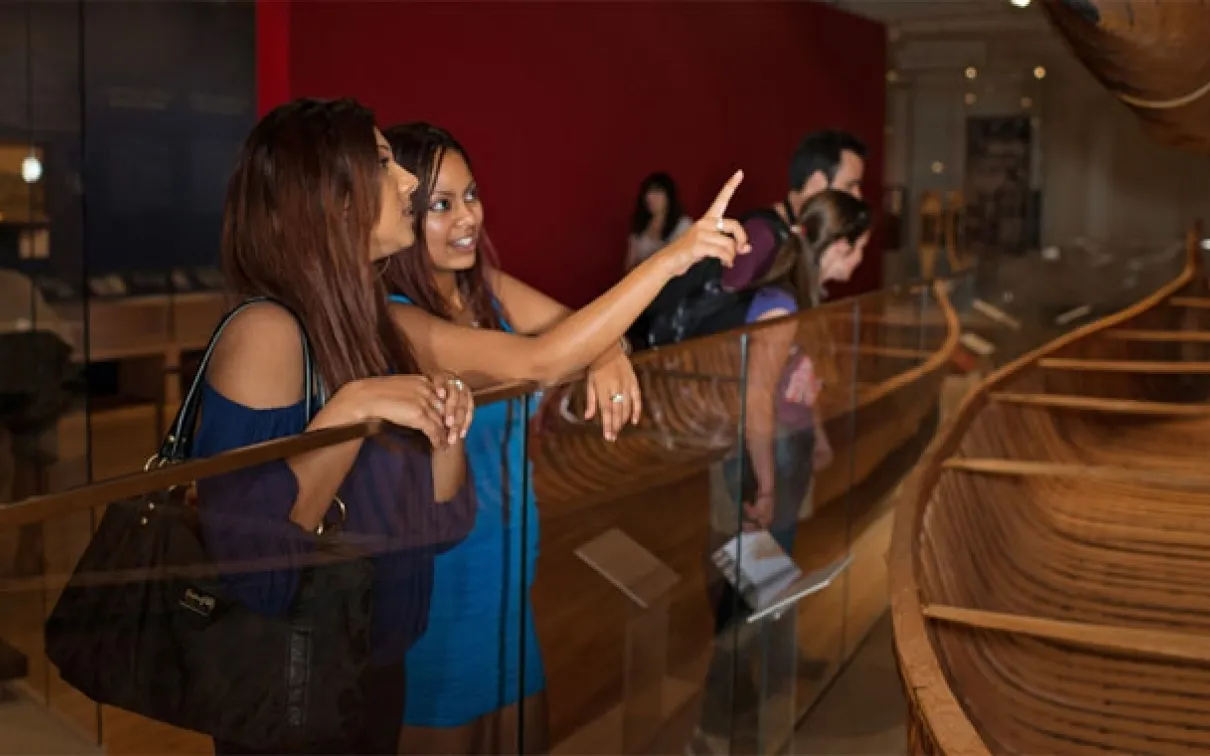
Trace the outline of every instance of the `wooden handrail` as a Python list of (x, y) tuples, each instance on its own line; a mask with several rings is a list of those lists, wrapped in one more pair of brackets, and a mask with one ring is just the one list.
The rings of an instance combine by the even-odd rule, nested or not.
[[(327, 446), (379, 434), (387, 424), (378, 421), (367, 422), (316, 431), (233, 450), (204, 459), (192, 460), (145, 472), (134, 473), (61, 492), (31, 497), (18, 502), (0, 504), (0, 529), (29, 525), (121, 500), (191, 483), (198, 480), (290, 457)], [(655, 372), (664, 372), (663, 361), (678, 351), (694, 351), (737, 338), (739, 334), (776, 326), (792, 319), (806, 321), (846, 307), (860, 313), (859, 303), (871, 299), (897, 296), (904, 287), (900, 286), (830, 303), (808, 311), (680, 343), (664, 349), (654, 349), (634, 355), (635, 368)], [(937, 362), (949, 358), (936, 355), (931, 359), (881, 386), (859, 395), (859, 404), (868, 403), (935, 368)], [(542, 387), (537, 382), (518, 382), (475, 391), (477, 405), (517, 398)], [(957, 317), (950, 306), (944, 282), (933, 285), (946, 322), (950, 326), (949, 339), (957, 340)], [(559, 382), (570, 382), (582, 376), (582, 371)]]
[(208, 458), (191, 460), (83, 486), (62, 492), (31, 497), (21, 501), (0, 505), (0, 529), (36, 523), (125, 499), (178, 486), (188, 485), (197, 480), (291, 457), (328, 446), (376, 435), (387, 425), (381, 421), (370, 420), (364, 422), (320, 430), (232, 450)]

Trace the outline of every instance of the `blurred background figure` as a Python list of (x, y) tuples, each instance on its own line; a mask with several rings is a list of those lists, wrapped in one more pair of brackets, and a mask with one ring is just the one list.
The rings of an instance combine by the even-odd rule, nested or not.
[(659, 172), (650, 175), (641, 183), (632, 217), (628, 251), (625, 263), (625, 272), (628, 272), (655, 252), (687, 231), (693, 220), (684, 213), (679, 199), (675, 182), (667, 173)]

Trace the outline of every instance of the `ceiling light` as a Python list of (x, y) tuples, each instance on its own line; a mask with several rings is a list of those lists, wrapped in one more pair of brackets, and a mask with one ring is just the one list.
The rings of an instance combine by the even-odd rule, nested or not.
[(973, 66), (969, 66), (964, 71), (965, 79), (972, 80), (978, 77), (978, 73), (977, 69)]
[(42, 176), (43, 172), (43, 168), (39, 159), (35, 155), (30, 155), (23, 160), (21, 166), (21, 176), (26, 183), (31, 184), (38, 182)]
[(1042, 66), (1038, 66), (1033, 69), (1034, 78), (1039, 80), (1044, 79), (1047, 73), (1046, 68)]
[(1010, 0), (1011, 5), (1018, 8), (1025, 8), (1029, 6), (1032, 0)]
[(1021, 98), (1020, 104), (1023, 109), (1028, 109), (1032, 107), (1033, 103), (1032, 98), (1027, 96)]
[(964, 94), (964, 101), (966, 105), (973, 105), (977, 100), (977, 96), (973, 93), (969, 92)]
[(943, 163), (939, 161), (933, 161), (930, 166), (931, 170), (934, 174), (939, 174), (943, 173), (945, 168)]
[(886, 76), (886, 81), (893, 83), (899, 81), (899, 75), (897, 71), (892, 69), (887, 71)]

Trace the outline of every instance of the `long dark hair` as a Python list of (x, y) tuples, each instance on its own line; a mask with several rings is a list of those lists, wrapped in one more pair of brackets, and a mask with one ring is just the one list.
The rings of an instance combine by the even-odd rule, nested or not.
[(790, 234), (778, 250), (768, 273), (750, 286), (754, 289), (776, 284), (791, 290), (801, 310), (818, 305), (822, 295), (822, 282), (820, 278), (820, 266), (822, 255), (833, 244), (844, 239), (853, 244), (871, 228), (870, 208), (867, 203), (845, 192), (829, 189), (818, 193), (805, 203), (797, 219), (798, 232)]
[(243, 297), (265, 295), (279, 299), (299, 314), (312, 340), (318, 368), (330, 392), (351, 381), (396, 372), (416, 372), (416, 363), (405, 339), (388, 315), (384, 288), (370, 259), (371, 238), (381, 210), (381, 170), (372, 111), (352, 100), (300, 99), (275, 108), (258, 122), (245, 141), (227, 188), (221, 244), (223, 267), (234, 293)]
[[(443, 160), (448, 153), (455, 152), (471, 167), (470, 157), (460, 143), (446, 130), (425, 122), (415, 122), (390, 127), (383, 132), (398, 164), (419, 178), (419, 187), (413, 196), (415, 241), (413, 248), (386, 260), (384, 279), (390, 293), (404, 295), (422, 309), (445, 319), (452, 319), (453, 313), (437, 288), (434, 268), (425, 237), (424, 229), (429, 207)], [(475, 261), (471, 268), (456, 273), (457, 286), (463, 305), (479, 325), (502, 331), (501, 315), (495, 302), (486, 274), (487, 267), (496, 267), (496, 253), (485, 232), (481, 230)]]
[(650, 175), (644, 179), (640, 186), (631, 223), (631, 231), (634, 236), (641, 236), (653, 217), (646, 200), (647, 194), (653, 189), (660, 189), (667, 196), (667, 209), (660, 235), (662, 241), (668, 241), (684, 214), (678, 195), (676, 185), (671, 176), (663, 172), (658, 172)]

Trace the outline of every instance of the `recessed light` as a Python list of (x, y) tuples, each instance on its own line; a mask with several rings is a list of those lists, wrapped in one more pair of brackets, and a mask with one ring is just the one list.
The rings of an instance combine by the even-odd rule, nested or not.
[(886, 76), (886, 81), (893, 83), (899, 81), (899, 75), (897, 71), (892, 69), (887, 71)]
[(964, 101), (966, 105), (972, 105), (976, 103), (977, 99), (976, 95), (970, 92), (966, 92), (964, 96)]
[(1010, 0), (1011, 5), (1018, 8), (1025, 8), (1029, 6), (1032, 0)]
[(973, 66), (969, 66), (964, 71), (965, 79), (972, 80), (978, 77), (978, 70)]
[(30, 155), (23, 160), (21, 166), (21, 175), (24, 181), (29, 184), (37, 183), (43, 175), (43, 169), (41, 161), (35, 155)]
[(933, 161), (930, 166), (931, 170), (934, 174), (940, 174), (944, 172), (945, 167), (943, 163), (939, 161)]
[(1044, 79), (1047, 74), (1046, 68), (1042, 66), (1038, 66), (1033, 69), (1033, 74), (1035, 78), (1039, 80)]
[(1032, 107), (1033, 103), (1032, 98), (1027, 96), (1021, 98), (1020, 104), (1023, 109), (1028, 109)]

